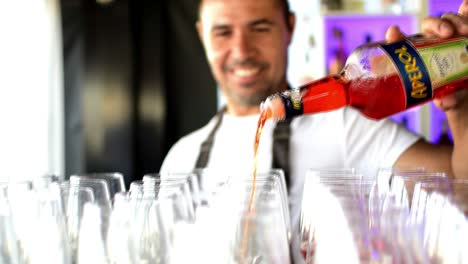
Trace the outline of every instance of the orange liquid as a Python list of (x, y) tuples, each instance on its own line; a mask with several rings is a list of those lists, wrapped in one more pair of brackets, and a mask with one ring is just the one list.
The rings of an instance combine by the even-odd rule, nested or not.
[[(312, 246), (308, 244), (310, 243), (306, 241), (301, 243), (300, 250), (302, 256), (306, 262), (308, 264), (314, 264), (314, 259), (316, 246), (314, 245)], [(311, 242), (314, 243), (316, 242)]]
[[(300, 88), (304, 91), (302, 98), (304, 114), (309, 114), (334, 110), (348, 105), (358, 110), (364, 115), (372, 119), (381, 119), (403, 111), (407, 109), (405, 90), (398, 74), (371, 78), (365, 78), (349, 81), (338, 75), (332, 75), (310, 83)], [(435, 89), (433, 95), (435, 98), (439, 98), (463, 88), (468, 87), (468, 79), (465, 78), (458, 81)], [(431, 100), (431, 97), (427, 100), (419, 103), (421, 104)]]
[(241, 247), (241, 257), (242, 263), (245, 258), (247, 254), (248, 243), (249, 221), (250, 217), (253, 212), (255, 199), (256, 189), (257, 166), (258, 156), (258, 147), (260, 142), (260, 138), (266, 121), (269, 117), (270, 113), (266, 111), (262, 111), (259, 118), (254, 144), (254, 159), (252, 179), (252, 187), (249, 199), (247, 216), (244, 222), (244, 226), (242, 242)]

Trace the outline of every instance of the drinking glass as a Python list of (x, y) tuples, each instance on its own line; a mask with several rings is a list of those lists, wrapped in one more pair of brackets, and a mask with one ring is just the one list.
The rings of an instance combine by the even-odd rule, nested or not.
[(70, 252), (68, 246), (68, 239), (66, 229), (66, 225), (63, 208), (63, 203), (58, 183), (52, 180), (52, 177), (38, 177), (31, 181), (13, 182), (9, 183), (7, 187), (7, 197), (12, 209), (12, 213), (14, 226), (14, 231), (17, 239), (19, 254), (19, 263), (56, 263), (58, 264), (69, 263), (70, 259)]
[(95, 203), (85, 203), (83, 210), (83, 217), (81, 223), (78, 239), (78, 245), (76, 263), (81, 264), (93, 263), (100, 264), (108, 264), (106, 249), (106, 244), (102, 235), (102, 217), (101, 215), (102, 207)]
[[(110, 215), (112, 208), (108, 183), (106, 180), (100, 179), (91, 179), (87, 177), (73, 175), (69, 177), (70, 191), (72, 187), (74, 188), (88, 188), (92, 189), (93, 193), (94, 201), (92, 204), (99, 207), (99, 216), (102, 218), (99, 222), (100, 229), (101, 234), (100, 235), (106, 244), (107, 233)], [(82, 207), (83, 203), (79, 200), (82, 197), (78, 197), (78, 200), (70, 202), (70, 197), (68, 202), (69, 211), (74, 215), (69, 214), (69, 218), (72, 217), (74, 224), (72, 227), (74, 231), (73, 235), (78, 234), (78, 237), (72, 239), (72, 241), (77, 241), (79, 250), (79, 244), (81, 233), (81, 226), (83, 222), (84, 216), (84, 207)], [(78, 209), (83, 208), (83, 215), (81, 220), (80, 215)], [(70, 211), (71, 202), (75, 206), (75, 210)], [(76, 227), (79, 230), (76, 234)], [(76, 199), (75, 196), (69, 196)], [(75, 193), (79, 195), (82, 193)], [(85, 205), (89, 203), (84, 203)], [(92, 211), (94, 209), (89, 209)], [(71, 244), (76, 246), (76, 244)]]
[(134, 230), (131, 225), (134, 224), (135, 217), (133, 206), (128, 193), (118, 192), (114, 197), (114, 203), (113, 210), (110, 217), (109, 226), (107, 237), (107, 251), (109, 262), (113, 264), (130, 264), (137, 263), (137, 254)]
[(225, 188), (232, 177), (230, 173), (222, 170), (210, 168), (205, 168), (201, 169), (195, 169), (193, 172), (197, 178), (197, 181), (199, 185), (200, 195), (200, 205), (205, 206), (210, 206), (210, 204), (213, 200), (219, 193), (220, 191), (225, 190)]
[(71, 262), (71, 256), (68, 236), (65, 218), (65, 214), (63, 210), (63, 203), (59, 184), (60, 183), (43, 179), (38, 179), (41, 183), (36, 185), (34, 190), (36, 194), (38, 205), (38, 214), (36, 220), (36, 229), (34, 235), (34, 245), (31, 256), (33, 263), (44, 263), (67, 264)]
[(468, 198), (468, 181), (456, 179), (452, 180), (433, 182), (420, 182), (415, 185), (415, 191), (412, 210), (414, 215), (415, 222), (421, 226), (424, 246), (432, 261), (441, 261), (444, 263), (463, 263), (466, 258), (466, 235), (468, 235), (468, 222), (466, 219), (466, 209)]
[(395, 195), (395, 199), (396, 205), (409, 210), (411, 205), (414, 189), (416, 182), (425, 181), (445, 181), (449, 179), (446, 173), (440, 173), (418, 172), (405, 172), (403, 173), (398, 173), (393, 175), (391, 179), (390, 192)]
[(428, 257), (424, 250), (422, 243), (420, 226), (416, 225), (412, 220), (411, 201), (413, 194), (413, 189), (417, 181), (445, 181), (446, 175), (442, 173), (429, 173), (422, 167), (408, 167), (406, 168), (380, 168), (377, 177), (377, 183), (371, 193), (369, 202), (372, 234), (375, 238), (373, 244), (375, 244), (373, 250), (383, 249), (383, 256), (388, 259), (392, 259), (398, 263), (406, 263), (410, 262), (423, 263), (428, 263)]
[(424, 173), (426, 172), (425, 168), (421, 167), (409, 168), (392, 168), (379, 168), (376, 179), (376, 183), (373, 188), (371, 192), (370, 198), (369, 205), (371, 209), (376, 215), (370, 215), (373, 217), (380, 217), (385, 203), (389, 203), (396, 204), (397, 199), (395, 194), (390, 193), (390, 185), (392, 181), (393, 176), (398, 175), (408, 175)]
[(159, 174), (148, 174), (143, 176), (144, 194), (145, 192), (149, 195), (153, 195), (152, 192), (159, 198), (160, 197), (168, 196), (174, 193), (181, 195), (176, 197), (181, 201), (181, 211), (178, 211), (178, 213), (183, 214), (183, 218), (193, 222), (195, 219), (195, 213), (194, 204), (191, 191), (189, 185), (188, 179), (184, 177), (180, 179), (172, 178), (161, 178)]
[[(308, 189), (315, 192), (315, 197), (319, 199), (316, 200), (312, 208), (316, 209), (311, 223), (309, 237), (301, 249), (305, 257), (306, 263), (359, 263), (359, 251), (355, 242), (355, 235), (353, 234), (352, 225), (353, 214), (359, 215), (358, 211), (345, 213), (338, 198), (323, 185), (318, 184)], [(339, 248), (339, 254), (336, 253)]]
[(369, 203), (371, 222), (372, 228), (380, 229), (380, 220), (385, 218), (382, 214), (392, 215), (392, 212), (399, 212), (395, 215), (403, 214), (399, 210), (405, 210), (408, 212), (410, 208), (414, 184), (419, 181), (445, 180), (446, 175), (439, 173), (427, 173), (425, 169), (421, 167), (417, 167), (413, 168), (380, 168), (377, 175), (376, 183), (371, 192), (369, 199)]
[[(231, 244), (231, 254), (233, 263), (290, 263), (290, 258), (288, 234), (285, 218), (285, 214), (283, 206), (283, 200), (281, 188), (277, 185), (262, 181), (260, 176), (260, 181), (256, 183), (249, 181), (245, 181), (237, 183), (232, 183), (233, 194), (237, 194), (236, 197), (232, 197), (232, 201), (235, 212), (237, 212), (235, 228)], [(252, 190), (255, 186), (255, 192), (252, 200)]]
[(143, 186), (143, 181), (139, 180), (135, 180), (137, 181), (132, 181), (129, 188), (128, 195), (131, 199), (135, 199), (138, 200), (142, 198), (144, 189)]
[(170, 181), (175, 182), (186, 181), (188, 184), (192, 199), (194, 209), (195, 209), (201, 205), (200, 188), (200, 184), (199, 184), (197, 175), (193, 172), (185, 173), (177, 172), (179, 173), (171, 172), (164, 175), (160, 175), (160, 178), (164, 181)]
[(103, 225), (107, 225), (110, 212), (112, 207), (111, 196), (109, 189), (108, 181), (101, 179), (91, 179), (91, 178), (72, 175), (69, 180), (71, 186), (74, 186), (91, 188), (93, 191), (95, 202), (97, 205), (101, 207), (101, 216), (103, 219)]
[(39, 206), (31, 181), (19, 181), (17, 182), (11, 182), (8, 184), (7, 191), (8, 200), (12, 209), (12, 213), (15, 231), (18, 241), (18, 247), (20, 255), (20, 262), (27, 262), (31, 261), (35, 241), (34, 236), (37, 229), (37, 221), (31, 221), (31, 219), (37, 219)]
[(71, 176), (77, 176), (83, 179), (96, 179), (105, 180), (107, 183), (109, 191), (110, 199), (113, 200), (114, 195), (119, 192), (124, 192), (126, 191), (124, 179), (124, 175), (120, 173), (116, 172), (104, 172), (102, 173), (91, 173), (80, 175), (75, 175)]
[[(332, 197), (332, 194), (328, 195), (329, 191), (324, 187), (327, 185), (332, 186), (336, 183), (344, 183), (342, 184), (358, 182), (362, 179), (362, 175), (356, 173), (355, 168), (316, 168), (307, 170), (304, 185), (301, 209), (300, 226), (300, 250), (307, 263), (312, 263), (314, 258), (317, 244), (317, 239), (316, 234), (318, 225), (321, 221), (322, 204), (321, 195), (325, 195), (325, 197)], [(329, 201), (337, 202), (336, 198)]]
[(93, 204), (95, 201), (93, 189), (89, 187), (82, 187), (78, 185), (72, 184), (70, 186), (69, 182), (62, 182), (61, 185), (62, 196), (64, 200), (65, 208), (65, 216), (67, 224), (67, 228), (69, 243), (70, 245), (71, 257), (73, 261), (76, 261), (77, 257), (78, 241), (81, 224), (84, 212), (84, 205), (88, 203)]
[(141, 201), (141, 205), (138, 210), (134, 223), (136, 224), (132, 227), (135, 244), (137, 263), (170, 263), (170, 257), (173, 234), (174, 220), (174, 205), (172, 197), (161, 197), (157, 199), (154, 197), (144, 196)]
[(2, 249), (0, 253), (0, 263), (16, 264), (20, 262), (20, 255), (17, 242), (17, 238), (15, 232), (10, 204), (9, 205), (7, 194), (7, 187), (7, 185), (0, 186), (0, 248)]
[[(282, 209), (286, 218), (285, 219), (286, 226), (289, 234), (291, 229), (290, 213), (288, 201), (288, 192), (285, 179), (284, 171), (280, 169), (273, 169), (263, 172), (257, 172), (257, 181), (274, 185), (274, 188), (277, 188), (277, 192), (278, 192), (281, 199)], [(290, 237), (291, 233), (287, 236)], [(251, 179), (247, 179), (248, 182)]]

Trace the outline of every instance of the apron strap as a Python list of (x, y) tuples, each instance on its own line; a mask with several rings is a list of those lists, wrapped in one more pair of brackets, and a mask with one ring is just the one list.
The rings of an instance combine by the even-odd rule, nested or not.
[(225, 113), (226, 107), (223, 107), (216, 115), (216, 122), (213, 128), (206, 139), (201, 143), (199, 154), (196, 163), (195, 167), (196, 169), (201, 168), (206, 168), (210, 155), (214, 140), (215, 135), (219, 128), (222, 122), (224, 111)]
[(291, 131), (290, 127), (291, 119), (287, 119), (289, 120), (284, 120), (278, 121), (274, 129), (273, 134), (273, 145), (272, 149), (273, 153), (272, 168), (279, 168), (284, 171), (287, 190), (289, 190), (290, 182), (290, 177), (289, 179), (290, 171), (290, 137)]

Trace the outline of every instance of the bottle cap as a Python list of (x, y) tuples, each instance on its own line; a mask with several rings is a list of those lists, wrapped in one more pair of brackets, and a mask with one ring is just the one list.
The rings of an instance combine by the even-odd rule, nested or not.
[(270, 112), (268, 115), (270, 119), (277, 120), (281, 120), (285, 119), (286, 115), (285, 114), (285, 110), (284, 105), (281, 98), (279, 94), (275, 94), (270, 96), (265, 100), (265, 101), (261, 103), (260, 108), (261, 112), (269, 111)]

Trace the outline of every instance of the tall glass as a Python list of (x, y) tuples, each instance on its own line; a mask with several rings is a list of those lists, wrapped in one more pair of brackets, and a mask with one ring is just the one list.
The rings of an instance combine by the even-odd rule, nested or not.
[[(290, 263), (291, 259), (290, 260), (288, 229), (287, 225), (289, 218), (286, 214), (284, 204), (285, 199), (282, 187), (276, 176), (272, 177), (267, 174), (260, 174), (255, 184), (247, 176), (243, 181), (231, 182), (232, 199), (233, 207), (237, 215), (233, 217), (236, 219), (235, 225), (234, 236), (231, 241), (231, 253), (234, 263)], [(255, 195), (252, 202), (251, 197), (252, 188), (255, 188)]]
[(91, 179), (104, 180), (107, 182), (110, 198), (112, 201), (114, 196), (114, 195), (119, 192), (125, 192), (126, 190), (124, 179), (124, 175), (122, 173), (114, 172), (103, 172), (101, 173), (89, 173), (81, 175), (74, 175), (71, 177), (79, 177), (83, 179)]
[(20, 263), (20, 253), (18, 247), (18, 241), (16, 236), (14, 227), (13, 218), (10, 205), (8, 201), (7, 192), (7, 187), (7, 185), (0, 186), (0, 247), (2, 250), (0, 254), (0, 263), (16, 264)]

